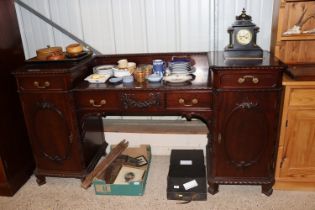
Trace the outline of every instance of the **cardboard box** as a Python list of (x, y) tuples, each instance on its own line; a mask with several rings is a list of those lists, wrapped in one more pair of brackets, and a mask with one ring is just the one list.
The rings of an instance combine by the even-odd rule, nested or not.
[[(135, 175), (139, 170), (144, 170), (143, 177), (140, 181), (131, 181), (125, 184), (115, 184), (114, 182), (110, 183), (106, 183), (105, 179), (99, 179), (95, 178), (93, 181), (94, 188), (97, 195), (119, 195), (136, 196), (140, 196), (144, 194), (146, 182), (149, 170), (151, 159), (151, 150), (150, 145), (141, 145), (138, 147), (129, 147), (121, 154), (123, 155), (127, 155), (131, 157), (135, 157), (144, 156), (149, 164), (139, 167), (137, 167), (135, 171)], [(117, 176), (115, 179), (116, 180), (119, 175), (119, 172)], [(127, 166), (123, 168), (125, 169), (130, 166)], [(120, 173), (121, 171), (123, 169), (120, 169)]]

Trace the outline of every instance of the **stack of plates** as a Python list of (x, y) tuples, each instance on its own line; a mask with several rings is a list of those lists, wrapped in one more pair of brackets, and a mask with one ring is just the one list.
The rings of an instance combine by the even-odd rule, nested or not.
[(177, 60), (169, 62), (169, 69), (172, 75), (173, 74), (191, 74), (193, 72), (194, 68), (192, 68), (191, 63), (190, 61), (186, 60)]

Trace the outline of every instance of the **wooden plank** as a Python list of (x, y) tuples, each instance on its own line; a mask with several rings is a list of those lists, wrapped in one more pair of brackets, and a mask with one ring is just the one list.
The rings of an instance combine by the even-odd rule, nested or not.
[(95, 177), (99, 177), (118, 156), (127, 148), (129, 143), (125, 140), (122, 140), (117, 146), (112, 149), (110, 153), (106, 156), (106, 158), (99, 163), (91, 173), (86, 176), (84, 180), (81, 184), (81, 187), (84, 187), (82, 188), (87, 189), (91, 184), (94, 178)]
[(283, 41), (292, 41), (307, 40), (315, 40), (315, 35), (313, 34), (298, 34), (298, 35), (282, 36), (281, 39)]
[(286, 73), (292, 78), (295, 80), (304, 81), (315, 81), (315, 66), (314, 64), (312, 65), (294, 65), (288, 66), (290, 67), (286, 69)]

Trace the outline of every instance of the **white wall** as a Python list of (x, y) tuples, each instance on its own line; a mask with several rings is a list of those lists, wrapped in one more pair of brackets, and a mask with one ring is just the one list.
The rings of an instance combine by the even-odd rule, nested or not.
[[(58, 24), (104, 54), (129, 53), (172, 52), (222, 50), (228, 42), (227, 28), (234, 22), (235, 16), (240, 14), (241, 10), (245, 7), (255, 23), (261, 28), (258, 37), (258, 43), (264, 50), (269, 50), (272, 18), (273, 0), (65, 0), (22, 0), (27, 4), (45, 16)], [(17, 5), (16, 7), (26, 58), (34, 57), (36, 49), (48, 46), (65, 46), (75, 41), (69, 38)]]

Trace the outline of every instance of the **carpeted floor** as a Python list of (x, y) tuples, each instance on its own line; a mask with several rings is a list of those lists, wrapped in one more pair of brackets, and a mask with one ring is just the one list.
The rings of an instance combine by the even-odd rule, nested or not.
[(47, 178), (47, 183), (41, 187), (37, 186), (34, 176), (26, 183), (14, 197), (0, 197), (0, 210), (62, 210), (66, 209), (77, 210), (89, 210), (108, 209), (112, 210), (119, 209), (128, 210), (157, 209), (162, 210), (173, 209), (171, 210), (181, 209), (212, 210), (217, 209), (222, 210), (231, 209), (248, 210), (246, 209), (305, 210), (315, 210), (315, 192), (281, 191), (274, 190), (274, 193), (269, 197), (262, 194), (260, 186), (220, 186), (220, 192), (213, 196), (209, 194), (207, 201), (197, 201), (186, 204), (178, 204), (178, 201), (166, 200), (166, 180), (169, 164), (169, 156), (153, 156), (151, 167), (144, 196), (133, 197), (131, 196), (96, 196), (92, 186), (87, 191), (80, 187), (80, 180), (67, 178)]

